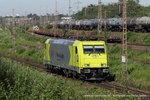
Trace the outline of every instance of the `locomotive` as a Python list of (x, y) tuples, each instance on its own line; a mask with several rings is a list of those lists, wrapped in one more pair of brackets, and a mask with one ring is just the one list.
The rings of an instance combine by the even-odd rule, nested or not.
[(51, 70), (55, 70), (58, 72), (65, 73), (63, 74), (67, 75), (80, 78), (80, 79), (89, 80), (102, 80), (106, 79), (109, 75), (109, 68), (107, 62), (107, 55), (106, 46), (104, 41), (81, 41), (75, 40), (57, 39), (49, 39), (45, 42), (45, 46), (44, 63), (46, 67)]
[(39, 27), (37, 26), (33, 26), (33, 31), (39, 31)]
[[(58, 27), (56, 28), (65, 29), (69, 29), (67, 28), (78, 30), (90, 30), (97, 29), (98, 25), (98, 19), (89, 19), (81, 20), (77, 20), (71, 19), (73, 20), (64, 20), (60, 22), (58, 22), (56, 26)], [(127, 27), (129, 31), (140, 32), (150, 32), (150, 17), (139, 17), (135, 18), (128, 18), (127, 21)], [(104, 30), (105, 26), (108, 31), (117, 31), (121, 32), (123, 27), (123, 18), (110, 18), (106, 19), (101, 19), (100, 21), (102, 25), (102, 27), (103, 31)], [(106, 23), (106, 27), (105, 25)]]

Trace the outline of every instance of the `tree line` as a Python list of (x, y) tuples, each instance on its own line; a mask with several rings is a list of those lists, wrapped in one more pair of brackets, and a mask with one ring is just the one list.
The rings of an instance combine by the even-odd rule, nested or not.
[[(139, 0), (128, 0), (127, 3), (127, 17), (135, 17), (150, 16), (150, 6), (144, 6), (139, 4)], [(119, 3), (110, 3), (106, 5), (103, 4), (102, 7), (102, 16), (104, 19), (104, 13), (106, 10), (106, 14), (107, 18), (117, 18), (122, 17), (123, 9), (123, 3), (122, 5), (123, 0), (118, 0)], [(96, 5), (90, 4), (92, 5), (90, 5), (87, 7), (85, 7), (80, 11), (73, 16), (77, 19), (91, 19), (98, 18), (98, 6)]]
[[(150, 5), (148, 6), (144, 6), (139, 4), (139, 0), (127, 0), (127, 17), (135, 17), (150, 16)], [(106, 17), (109, 18), (118, 18), (122, 17), (123, 9), (123, 3), (122, 5), (123, 0), (118, 0), (118, 2), (116, 3), (110, 3), (106, 5), (102, 4), (102, 18), (104, 18), (104, 13), (106, 10)], [(82, 10), (77, 12), (77, 13), (72, 15), (72, 18), (75, 19), (79, 20), (82, 19), (93, 19), (98, 18), (98, 5), (96, 5), (90, 4), (89, 6), (82, 8)], [(30, 14), (27, 15), (28, 18), (32, 18), (33, 20), (40, 21), (40, 17), (42, 22), (43, 21), (46, 19), (48, 19), (48, 21), (52, 22), (56, 20), (56, 18), (54, 14), (48, 14), (40, 16), (39, 15), (30, 13)], [(57, 17), (57, 21), (60, 21), (61, 19), (61, 17), (65, 17), (69, 16), (66, 14), (67, 15), (62, 14), (59, 14)], [(12, 18), (12, 16), (8, 16), (2, 17), (0, 15), (0, 22), (3, 23), (4, 23), (4, 18)], [(14, 18), (24, 18), (24, 16), (17, 16)]]

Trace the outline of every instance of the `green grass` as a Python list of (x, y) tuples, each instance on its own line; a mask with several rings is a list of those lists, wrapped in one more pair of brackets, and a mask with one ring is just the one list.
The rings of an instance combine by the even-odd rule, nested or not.
[[(143, 65), (144, 63), (145, 62), (150, 62), (150, 52), (147, 50), (133, 50), (129, 45), (128, 47), (128, 57), (129, 61), (132, 60), (139, 61), (143, 61)], [(116, 45), (117, 46), (113, 45), (115, 46), (112, 46), (107, 49), (109, 49), (108, 53), (109, 51), (109, 56), (111, 57), (110, 61), (112, 59), (116, 59), (121, 61), (122, 49), (121, 47)]]
[(14, 56), (19, 58), (23, 58), (27, 60), (29, 60), (40, 63), (43, 63), (43, 59), (44, 47), (44, 42), (45, 42), (47, 38), (38, 38), (34, 36), (28, 34), (22, 33), (20, 29), (16, 28), (16, 37), (15, 39), (11, 37), (10, 31), (6, 30), (0, 33), (0, 53), (3, 55), (8, 54), (6, 55)]
[(128, 32), (127, 36), (128, 34), (128, 42), (130, 42), (138, 44), (150, 45), (150, 34), (148, 33), (138, 33), (132, 32)]
[[(17, 36), (15, 40), (15, 46), (16, 52), (13, 51), (14, 47), (14, 43), (12, 41), (11, 35), (8, 30), (4, 30), (0, 32), (0, 54), (2, 55), (6, 54), (7, 55), (13, 56), (31, 61), (33, 61), (39, 63), (43, 63), (44, 45), (44, 43), (47, 38), (40, 38), (30, 35), (23, 33), (22, 33), (20, 29), (16, 28), (16, 34)], [(129, 82), (125, 82), (124, 85), (127, 85), (132, 86), (137, 88), (146, 90), (150, 90), (150, 84), (149, 75), (150, 77), (149, 70), (150, 70), (149, 65), (144, 64), (144, 63), (141, 64), (130, 62), (128, 64), (129, 80)], [(108, 47), (109, 63), (110, 69), (110, 73), (113, 75), (115, 75), (115, 80), (116, 82), (120, 82), (120, 74), (122, 70), (121, 55), (121, 47), (117, 46), (111, 46), (113, 47)], [(129, 47), (128, 48), (128, 58), (133, 60), (148, 61), (150, 60), (150, 52), (143, 51), (133, 50)], [(27, 49), (23, 47), (27, 47), (29, 49)], [(38, 47), (41, 46), (41, 48)], [(85, 86), (81, 87), (84, 88), (84, 87)], [(132, 84), (135, 83), (137, 84)], [(86, 91), (85, 92), (86, 94)]]
[(55, 99), (53, 100), (60, 99), (69, 99), (76, 98), (79, 96), (75, 96), (75, 92), (71, 89), (73, 88), (65, 89), (65, 82), (64, 80), (60, 78), (56, 78), (43, 73), (37, 72), (39, 71), (31, 70), (29, 67), (25, 68), (21, 67), (24, 65), (15, 62), (9, 61), (11, 60), (6, 61), (6, 59), (0, 59), (0, 85), (1, 83), (0, 88), (1, 93), (0, 98), (1, 100), (4, 99), (10, 100), (11, 99), (26, 99), (30, 100), (32, 99), (36, 100), (48, 99)]
[[(150, 62), (150, 52), (141, 51), (135, 50), (130, 49), (132, 48), (128, 48), (128, 57), (129, 61), (128, 64), (129, 80), (127, 85), (132, 86), (137, 88), (146, 90), (150, 91), (150, 82), (149, 78), (150, 74), (150, 69), (149, 65), (145, 64), (144, 62)], [(109, 62), (110, 70), (111, 74), (116, 76), (115, 79), (115, 81), (120, 82), (120, 76), (122, 71), (122, 67), (121, 56), (122, 55), (121, 50), (122, 50), (121, 47), (117, 46), (113, 46), (108, 48)], [(137, 60), (142, 62), (143, 61), (143, 63), (132, 63), (134, 62), (129, 60)], [(137, 83), (135, 84), (132, 83)]]
[[(77, 99), (82, 100), (91, 100), (91, 98), (88, 98), (83, 96), (86, 95), (105, 95), (110, 94), (108, 95), (113, 95), (117, 94), (116, 91), (109, 92), (99, 87), (88, 84), (81, 81), (75, 80), (66, 80), (61, 77), (57, 77), (53, 75), (51, 75), (37, 71), (34, 69), (30, 68), (30, 66), (24, 66), (23, 64), (12, 61), (7, 59), (1, 58), (0, 59), (0, 99), (11, 100), (21, 99), (30, 100), (75, 100)], [(108, 97), (102, 98), (103, 97), (100, 97), (96, 98), (92, 98), (94, 100), (100, 99), (111, 100), (116, 99), (112, 97), (106, 98)]]

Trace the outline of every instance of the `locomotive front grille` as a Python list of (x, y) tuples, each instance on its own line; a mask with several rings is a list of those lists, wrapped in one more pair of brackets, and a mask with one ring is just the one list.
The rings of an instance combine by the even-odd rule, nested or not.
[(92, 79), (97, 80), (98, 78), (98, 80), (102, 78), (102, 79), (108, 76), (109, 74), (109, 68), (85, 68), (81, 70), (81, 74), (85, 77), (86, 80), (91, 80)]
[(85, 68), (80, 72), (85, 73), (98, 73), (96, 74), (105, 73), (109, 73), (109, 69), (107, 68)]
[(89, 69), (84, 69), (84, 73), (90, 73), (92, 71)]

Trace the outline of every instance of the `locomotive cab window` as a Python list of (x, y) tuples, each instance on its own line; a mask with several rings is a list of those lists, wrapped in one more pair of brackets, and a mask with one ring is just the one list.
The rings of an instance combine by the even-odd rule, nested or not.
[(89, 46), (83, 46), (83, 50), (85, 54), (98, 53), (105, 53), (105, 50), (104, 45), (93, 45)]
[(96, 53), (105, 53), (105, 51), (104, 46), (94, 46), (95, 52)]
[(86, 54), (95, 52), (94, 51), (93, 46), (83, 46), (84, 52)]

